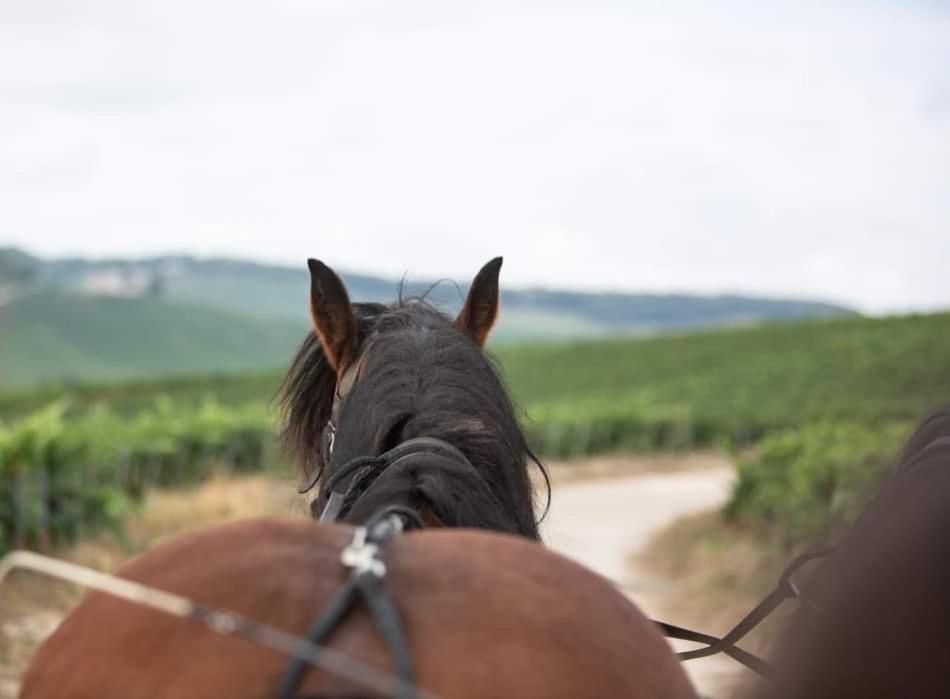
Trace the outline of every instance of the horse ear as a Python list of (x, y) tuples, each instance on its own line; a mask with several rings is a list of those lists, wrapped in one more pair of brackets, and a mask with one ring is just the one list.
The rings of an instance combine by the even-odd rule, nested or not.
[(470, 288), (465, 302), (455, 322), (456, 328), (471, 337), (479, 346), (483, 346), (496, 320), (499, 306), (499, 275), (503, 261), (503, 257), (496, 257), (483, 266), (476, 276)]
[(357, 342), (357, 325), (354, 312), (345, 287), (342, 281), (329, 267), (319, 260), (307, 259), (311, 277), (310, 300), (310, 310), (314, 328), (323, 348), (326, 358), (337, 374), (341, 375), (353, 358)]

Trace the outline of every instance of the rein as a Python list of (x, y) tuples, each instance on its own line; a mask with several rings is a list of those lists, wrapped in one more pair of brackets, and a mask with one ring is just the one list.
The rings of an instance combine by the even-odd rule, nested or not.
[(723, 653), (765, 678), (771, 677), (774, 669), (768, 662), (749, 652), (739, 648), (736, 644), (764, 620), (779, 606), (786, 600), (797, 599), (804, 602), (809, 602), (802, 596), (801, 591), (791, 578), (793, 574), (808, 562), (826, 556), (835, 550), (835, 547), (829, 547), (798, 555), (784, 570), (775, 589), (770, 593), (726, 634), (721, 638), (664, 622), (653, 620), (666, 637), (707, 644), (702, 648), (676, 653), (682, 662)]
[[(415, 686), (401, 676), (394, 676), (348, 655), (266, 624), (255, 621), (232, 611), (212, 608), (195, 602), (185, 597), (130, 580), (29, 551), (14, 551), (0, 559), (0, 585), (14, 569), (29, 570), (106, 594), (132, 604), (136, 604), (185, 621), (201, 624), (216, 634), (238, 637), (291, 658), (289, 668), (317, 668), (394, 699), (441, 699), (438, 695)], [(357, 559), (370, 560), (377, 558), (375, 552), (370, 557), (366, 552), (368, 545), (348, 546), (341, 555), (343, 563), (355, 571), (363, 567), (352, 562)], [(412, 524), (417, 516), (400, 508), (388, 508), (379, 515), (404, 518)]]
[[(391, 656), (397, 682), (391, 695), (399, 699), (421, 699), (414, 683), (411, 657), (397, 609), (385, 585), (386, 565), (381, 556), (383, 546), (403, 532), (424, 527), (422, 521), (416, 512), (408, 508), (391, 506), (378, 511), (365, 525), (356, 529), (352, 541), (342, 552), (340, 558), (343, 565), (352, 571), (349, 579), (330, 601), (324, 611), (311, 625), (301, 643), (320, 646), (362, 601), (376, 624)], [(274, 695), (275, 699), (308, 699), (298, 695), (297, 690), (311, 667), (296, 654), (287, 665)]]

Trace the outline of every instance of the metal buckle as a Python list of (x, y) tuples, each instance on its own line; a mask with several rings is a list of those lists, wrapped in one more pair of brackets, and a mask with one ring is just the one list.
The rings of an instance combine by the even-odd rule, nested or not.
[(353, 569), (357, 575), (369, 573), (379, 578), (385, 577), (386, 567), (383, 561), (378, 557), (379, 549), (376, 544), (366, 542), (367, 531), (365, 527), (360, 527), (355, 530), (353, 539), (349, 545), (342, 550), (341, 561), (345, 567)]

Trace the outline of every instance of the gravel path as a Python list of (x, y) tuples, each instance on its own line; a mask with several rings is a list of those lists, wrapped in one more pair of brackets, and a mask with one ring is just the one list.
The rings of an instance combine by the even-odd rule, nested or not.
[[(632, 476), (614, 479), (571, 483), (555, 487), (550, 514), (542, 529), (547, 544), (554, 549), (621, 584), (636, 603), (647, 615), (655, 615), (664, 596), (674, 589), (675, 581), (652, 578), (630, 565), (632, 555), (642, 551), (653, 536), (680, 517), (717, 507), (725, 501), (734, 473), (729, 466), (680, 472)], [(690, 661), (685, 666), (698, 690), (705, 696), (726, 697), (740, 675), (739, 666), (725, 656)]]

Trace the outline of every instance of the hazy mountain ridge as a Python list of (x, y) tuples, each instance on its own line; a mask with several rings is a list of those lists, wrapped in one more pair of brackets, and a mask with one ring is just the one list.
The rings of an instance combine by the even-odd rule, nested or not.
[[(19, 284), (26, 278), (70, 291), (127, 296), (155, 296), (173, 301), (210, 306), (259, 317), (283, 318), (300, 322), (306, 321), (308, 273), (302, 263), (299, 269), (223, 258), (200, 258), (189, 256), (165, 256), (135, 260), (123, 259), (101, 260), (66, 258), (47, 261), (13, 249), (0, 250), (0, 286), (7, 279)], [(843, 306), (821, 302), (728, 295), (597, 293), (542, 289), (507, 289), (502, 281), (503, 313), (499, 337), (546, 337), (625, 333), (753, 322), (761, 320), (833, 316), (854, 313)], [(391, 301), (401, 288), (400, 281), (344, 271), (342, 275), (355, 301)], [(410, 296), (428, 292), (427, 298), (453, 312), (458, 308), (467, 289), (450, 282), (435, 283), (427, 280), (409, 280), (403, 291)]]

